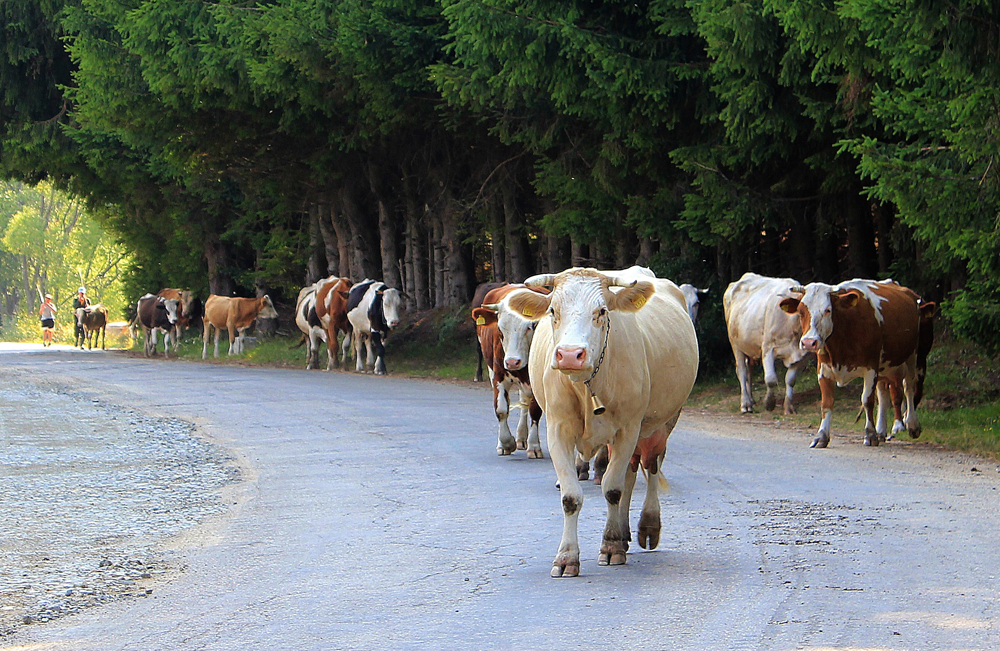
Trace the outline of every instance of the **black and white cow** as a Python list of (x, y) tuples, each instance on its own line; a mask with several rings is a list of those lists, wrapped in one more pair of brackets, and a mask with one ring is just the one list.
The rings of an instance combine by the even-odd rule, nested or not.
[(399, 313), (401, 302), (401, 294), (399, 290), (388, 286), (381, 282), (367, 279), (350, 288), (347, 306), (347, 316), (353, 330), (353, 341), (356, 358), (356, 370), (364, 373), (365, 365), (362, 359), (362, 346), (367, 347), (367, 366), (374, 369), (375, 374), (386, 374), (383, 343), (390, 330), (399, 323)]
[(180, 312), (180, 301), (173, 299), (168, 299), (150, 294), (146, 294), (138, 300), (135, 324), (141, 326), (144, 337), (144, 353), (147, 357), (156, 352), (157, 343), (157, 332), (161, 330), (164, 334), (164, 356), (168, 357), (169, 338), (178, 320)]

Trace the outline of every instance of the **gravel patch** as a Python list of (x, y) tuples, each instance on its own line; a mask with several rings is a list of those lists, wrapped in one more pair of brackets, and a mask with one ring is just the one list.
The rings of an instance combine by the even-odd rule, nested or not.
[(224, 510), (220, 488), (239, 480), (239, 471), (230, 456), (197, 436), (194, 424), (175, 419), (151, 417), (84, 396), (65, 387), (28, 380), (16, 373), (0, 376), (0, 639), (11, 636), (19, 627), (64, 616), (101, 603), (151, 594), (156, 582), (184, 569), (180, 554), (163, 548), (165, 540)]

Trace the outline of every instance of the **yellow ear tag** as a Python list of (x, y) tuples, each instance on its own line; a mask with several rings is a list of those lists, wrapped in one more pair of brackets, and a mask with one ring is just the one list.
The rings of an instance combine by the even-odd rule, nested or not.
[(636, 309), (640, 309), (644, 306), (647, 301), (646, 295), (639, 293), (633, 300), (633, 304)]
[(530, 319), (534, 317), (534, 311), (529, 307), (524, 307), (521, 311), (522, 315)]
[(486, 320), (483, 316), (479, 316), (476, 320), (476, 325), (484, 325), (486, 324)]

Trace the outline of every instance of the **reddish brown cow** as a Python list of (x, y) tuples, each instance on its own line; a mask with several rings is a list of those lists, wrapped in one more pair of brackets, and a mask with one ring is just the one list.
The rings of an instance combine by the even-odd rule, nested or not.
[[(277, 313), (268, 295), (258, 298), (244, 298), (210, 295), (204, 306), (203, 323), (204, 327), (203, 340), (203, 359), (207, 358), (207, 347), (211, 329), (215, 327), (214, 356), (218, 357), (220, 330), (227, 329), (230, 343), (229, 355), (242, 353), (245, 333), (257, 318), (277, 318)], [(240, 336), (237, 341), (237, 331)]]
[[(345, 360), (350, 346), (352, 328), (348, 319), (347, 301), (353, 282), (346, 278), (339, 278), (322, 284), (317, 290), (316, 303), (316, 315), (327, 331), (328, 370), (331, 370)], [(345, 335), (339, 360), (336, 351), (339, 331)]]
[(812, 447), (826, 447), (830, 439), (830, 423), (834, 401), (834, 383), (843, 385), (858, 377), (864, 378), (862, 402), (866, 417), (865, 445), (877, 446), (885, 431), (878, 432), (873, 414), (876, 387), (881, 382), (889, 387), (894, 383), (901, 383), (907, 404), (904, 423), (911, 436), (918, 437), (921, 429), (916, 414), (916, 399), (925, 369), (918, 367), (918, 357), (925, 363), (933, 336), (930, 321), (936, 308), (933, 303), (919, 304), (916, 293), (890, 281), (853, 280), (834, 286), (818, 283), (789, 289), (801, 297), (783, 299), (779, 305), (786, 312), (799, 315), (803, 334), (799, 343), (805, 351), (817, 353), (819, 382), (822, 396), (822, 422)]
[[(471, 304), (474, 308), (483, 305), (486, 294), (494, 289), (505, 286), (509, 283), (503, 282), (490, 282), (479, 284), (476, 288)], [(474, 382), (483, 382), (483, 362), (484, 360), (481, 347), (477, 342), (476, 348), (477, 360), (477, 365), (476, 372), (473, 379)]]
[[(472, 314), (477, 326), (477, 334), (481, 351), (489, 373), (494, 395), (494, 407), (498, 422), (497, 455), (509, 455), (516, 449), (526, 449), (528, 458), (543, 458), (538, 433), (538, 425), (541, 415), (541, 410), (531, 393), (530, 379), (527, 368), (527, 361), (535, 323), (505, 308), (506, 300), (514, 293), (521, 291), (538, 291), (526, 288), (522, 285), (506, 285), (489, 291), (484, 297), (483, 306), (474, 308)], [(511, 434), (507, 420), (509, 415), (509, 392), (515, 383), (519, 385), (520, 401), (520, 411), (516, 440)], [(538, 293), (548, 293), (544, 290)]]

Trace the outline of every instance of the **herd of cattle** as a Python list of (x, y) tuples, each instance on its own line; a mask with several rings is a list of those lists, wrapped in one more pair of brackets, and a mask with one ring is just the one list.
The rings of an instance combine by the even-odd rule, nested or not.
[[(538, 429), (544, 412), (548, 449), (558, 479), (564, 516), (563, 536), (551, 571), (554, 577), (577, 576), (581, 565), (576, 525), (584, 497), (580, 482), (589, 479), (589, 463), (595, 458), (595, 481), (600, 484), (609, 509), (599, 559), (601, 565), (624, 564), (630, 539), (629, 506), (640, 465), (648, 481), (636, 538), (642, 548), (656, 548), (661, 534), (658, 476), (668, 438), (697, 377), (699, 353), (695, 325), (702, 290), (656, 277), (649, 269), (636, 266), (619, 272), (580, 268), (530, 277), (521, 284), (485, 284), (478, 288), (472, 305), (480, 352), (479, 381), (484, 362), (491, 382), (498, 425), (497, 454), (506, 456), (522, 448), (529, 458), (543, 458)], [(916, 413), (933, 336), (935, 306), (893, 281), (855, 280), (831, 285), (746, 274), (727, 288), (722, 301), (741, 391), (741, 411), (754, 411), (749, 365), (760, 359), (765, 373), (767, 410), (776, 407), (777, 359), (786, 364), (784, 412), (793, 413), (795, 378), (812, 357), (817, 361), (822, 420), (812, 447), (829, 445), (834, 383), (842, 386), (860, 376), (864, 381), (861, 402), (866, 418), (864, 445), (874, 446), (905, 429), (914, 438), (921, 432)], [(386, 373), (383, 342), (399, 321), (402, 292), (372, 279), (357, 283), (332, 275), (300, 290), (294, 316), (307, 344), (307, 368), (317, 368), (322, 344), (327, 343), (328, 371), (345, 363), (352, 346), (358, 372), (370, 367), (377, 375)], [(231, 354), (240, 352), (245, 333), (257, 317), (277, 317), (269, 298), (247, 299), (210, 296), (202, 307), (189, 291), (166, 289), (139, 299), (135, 324), (144, 330), (146, 355), (156, 351), (157, 331), (164, 334), (165, 350), (194, 318), (203, 317), (203, 359), (207, 354), (210, 332), (215, 327), (215, 356), (221, 330), (228, 330)], [(519, 420), (513, 435), (508, 422), (513, 388), (519, 393)], [(895, 414), (891, 435), (886, 424), (890, 406)]]

